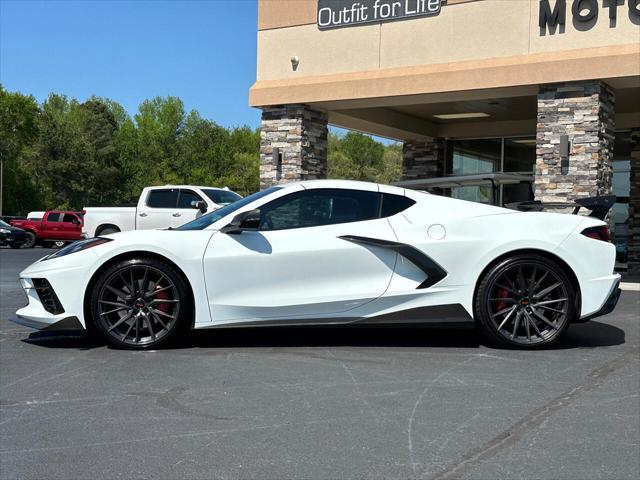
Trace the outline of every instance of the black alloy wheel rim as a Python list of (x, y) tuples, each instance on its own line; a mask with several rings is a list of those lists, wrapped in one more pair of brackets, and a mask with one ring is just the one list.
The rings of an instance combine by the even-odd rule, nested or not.
[(174, 328), (179, 316), (180, 308), (180, 300), (177, 288), (167, 275), (152, 266), (142, 265), (131, 265), (112, 273), (102, 286), (98, 296), (98, 312), (99, 320), (107, 334), (125, 344), (139, 346), (157, 343), (168, 335)]
[(521, 264), (511, 266), (499, 274), (489, 289), (488, 307), (489, 317), (498, 334), (511, 342), (523, 345), (533, 345), (547, 342), (556, 337), (567, 322), (569, 309), (569, 297), (568, 290), (563, 280), (552, 270), (539, 264)]

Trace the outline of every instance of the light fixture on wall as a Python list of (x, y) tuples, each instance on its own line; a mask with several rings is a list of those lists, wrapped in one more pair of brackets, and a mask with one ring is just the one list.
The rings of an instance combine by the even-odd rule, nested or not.
[(433, 115), (433, 117), (438, 119), (445, 120), (468, 119), (479, 118), (483, 118), (490, 117), (490, 115), (486, 113), (482, 112), (474, 112), (470, 113), (461, 113), (439, 114)]
[(560, 135), (560, 142), (559, 146), (561, 163), (560, 161), (561, 169), (561, 174), (566, 176), (569, 172), (569, 163), (571, 144), (568, 135)]
[(297, 71), (298, 66), (300, 61), (298, 56), (292, 56), (291, 59), (290, 59), (293, 71)]
[(273, 147), (272, 158), (273, 164), (275, 168), (275, 178), (277, 181), (281, 180), (282, 176), (283, 157), (283, 153), (281, 151), (279, 147)]

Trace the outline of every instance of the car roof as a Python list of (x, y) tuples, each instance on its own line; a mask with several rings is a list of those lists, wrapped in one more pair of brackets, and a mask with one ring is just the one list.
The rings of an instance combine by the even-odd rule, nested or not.
[(233, 192), (232, 190), (227, 188), (228, 187), (213, 187), (209, 186), (191, 185), (178, 185), (166, 184), (168, 185), (163, 185), (151, 186), (147, 188), (185, 188), (183, 189), (192, 188), (205, 189), (225, 191), (229, 191)]
[(391, 193), (399, 195), (405, 195), (405, 189), (401, 187), (361, 181), (352, 180), (330, 179), (320, 179), (316, 180), (305, 180), (285, 184), (282, 186), (292, 186), (301, 185), (304, 189), (326, 188), (347, 189), (362, 190), (377, 191), (385, 193)]

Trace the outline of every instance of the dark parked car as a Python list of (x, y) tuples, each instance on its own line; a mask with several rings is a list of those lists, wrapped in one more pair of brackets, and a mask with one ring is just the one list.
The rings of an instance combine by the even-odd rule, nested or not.
[(0, 245), (7, 245), (13, 248), (20, 248), (24, 244), (27, 239), (27, 236), (25, 231), (19, 228), (10, 225), (2, 220), (0, 220)]

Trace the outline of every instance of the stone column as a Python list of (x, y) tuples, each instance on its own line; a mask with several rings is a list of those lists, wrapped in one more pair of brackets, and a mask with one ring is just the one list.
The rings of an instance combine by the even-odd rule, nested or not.
[(640, 127), (632, 130), (631, 136), (632, 142), (630, 168), (630, 185), (629, 208), (629, 232), (630, 236), (628, 246), (628, 272), (633, 275), (640, 275)]
[(426, 140), (414, 140), (404, 142), (403, 149), (403, 168), (402, 179), (407, 180), (431, 178), (438, 177), (444, 175), (445, 170), (444, 147), (444, 140), (434, 138)]
[[(262, 108), (262, 120), (260, 154), (260, 188), (264, 189), (276, 184), (302, 180), (326, 178), (327, 170), (327, 149), (328, 121), (327, 114), (300, 104), (291, 104), (279, 106), (266, 107)], [(275, 147), (279, 148), (281, 159), (281, 163), (272, 155)]]
[[(536, 178), (535, 177), (536, 199), (546, 202), (562, 202), (571, 201), (577, 198), (610, 194), (611, 188), (614, 136), (615, 94), (608, 85), (600, 81), (591, 81), (548, 85), (541, 86), (538, 97)], [(561, 135), (567, 135), (570, 143), (570, 150), (568, 171), (563, 174), (560, 155), (560, 139)]]

